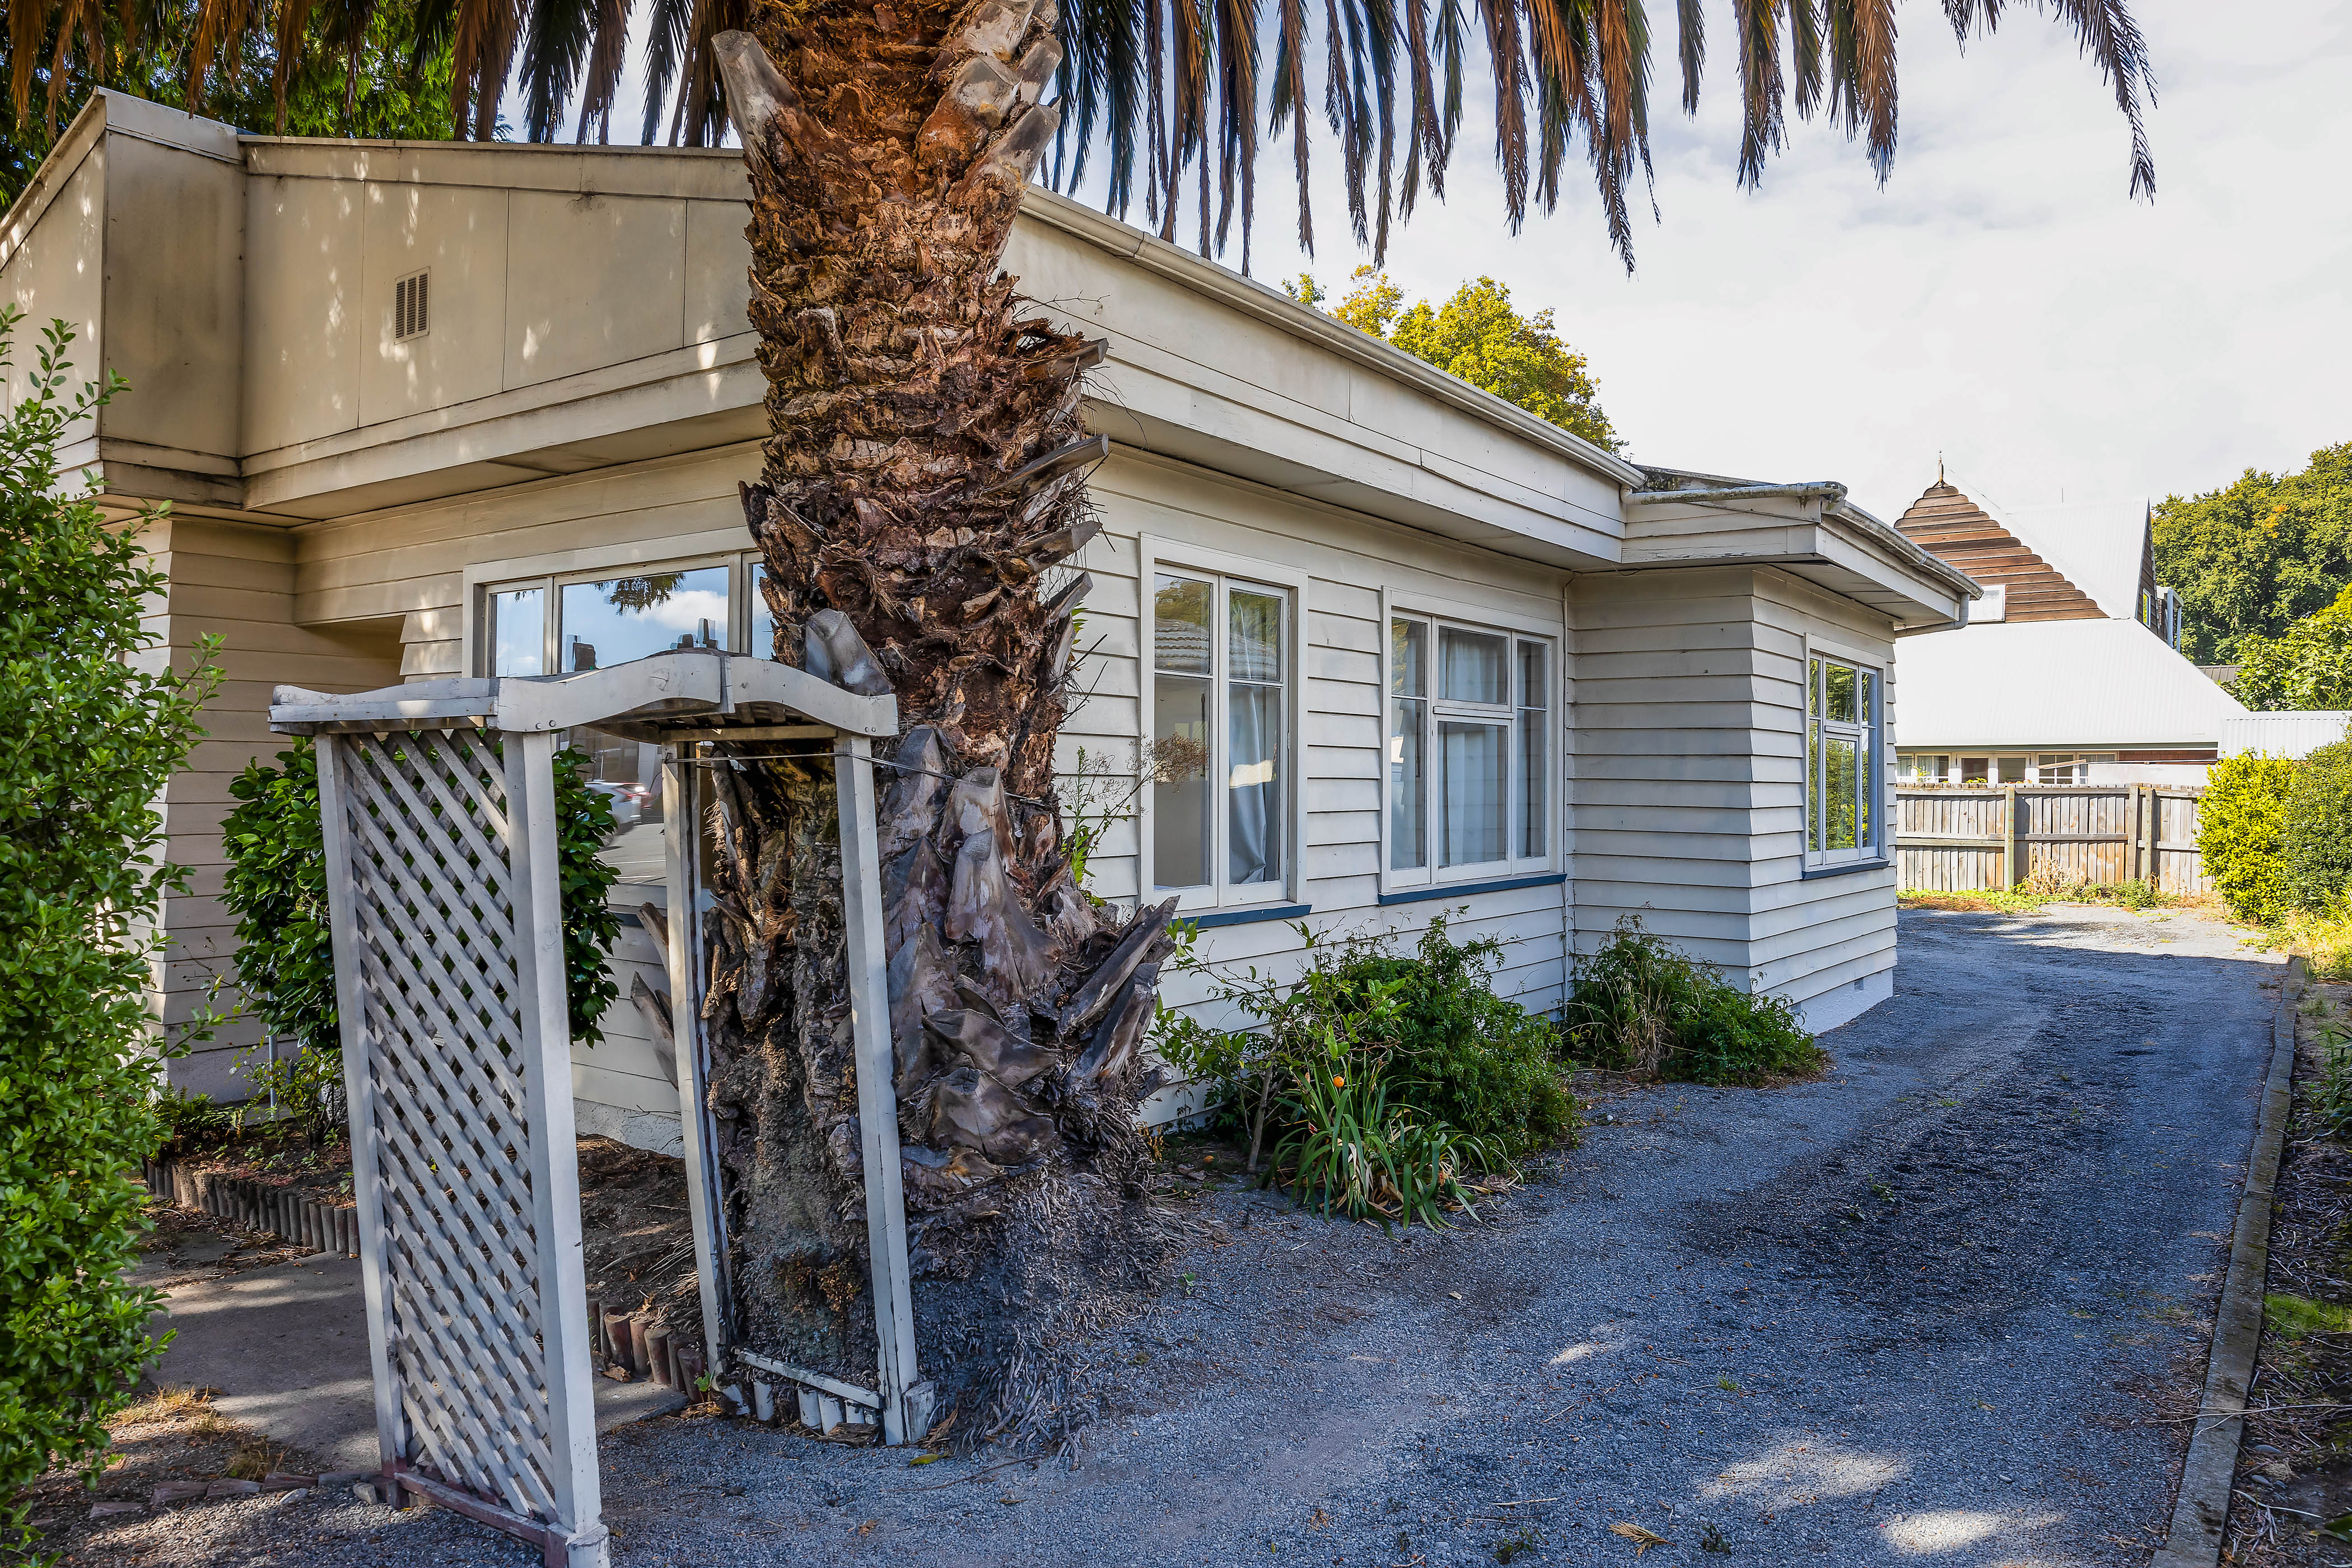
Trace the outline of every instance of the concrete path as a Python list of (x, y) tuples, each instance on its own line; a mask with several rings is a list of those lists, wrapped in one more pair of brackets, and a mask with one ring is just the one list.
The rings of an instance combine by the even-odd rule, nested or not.
[[(910, 1468), (904, 1452), (840, 1450), (733, 1421), (657, 1421), (614, 1434), (604, 1444), (604, 1489), (618, 1565), (828, 1563), (981, 1565), (1631, 1563), (1646, 1531), (1644, 1564), (2144, 1565), (2175, 1479), (2268, 1051), (2275, 967), (2200, 918), (2063, 910), (2034, 918), (1906, 914), (1896, 998), (1827, 1040), (1837, 1068), (1820, 1081), (1769, 1092), (1654, 1089), (1617, 1099), (1581, 1147), (1475, 1225), (1440, 1236), (1324, 1225), (1244, 1192), (1211, 1193), (1233, 1238), (1186, 1261), (1181, 1283), (1136, 1322), (1086, 1347), (1095, 1420), (1071, 1465), (1002, 1465), (996, 1455)], [(528, 1563), (532, 1555), (448, 1516), (401, 1519), (348, 1507), (272, 1520), (272, 1549), (309, 1564)]]
[[(152, 1379), (161, 1385), (216, 1388), (213, 1406), (225, 1417), (308, 1455), (323, 1470), (375, 1469), (379, 1455), (360, 1261), (321, 1255), (300, 1262), (255, 1269), (173, 1289), (154, 1331), (171, 1330), (174, 1337)], [(595, 1381), (599, 1431), (683, 1407), (685, 1397), (648, 1380), (621, 1384), (600, 1378)]]

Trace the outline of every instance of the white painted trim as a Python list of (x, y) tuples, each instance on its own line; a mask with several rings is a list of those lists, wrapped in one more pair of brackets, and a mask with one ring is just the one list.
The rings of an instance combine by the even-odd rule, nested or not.
[[(1211, 548), (1191, 546), (1160, 534), (1137, 534), (1138, 771), (1141, 773), (1141, 751), (1153, 735), (1154, 653), (1151, 580), (1160, 564), (1285, 589), (1291, 600), (1285, 655), (1291, 675), (1286, 686), (1281, 762), (1288, 784), (1284, 803), (1285, 847), (1283, 879), (1270, 889), (1235, 895), (1223, 882), (1224, 814), (1220, 797), (1210, 858), (1216, 879), (1204, 893), (1185, 893), (1179, 914), (1245, 909), (1261, 904), (1303, 901), (1307, 812), (1303, 736), (1309, 676), (1306, 655), (1311, 574), (1304, 570)], [(1159, 900), (1153, 861), (1152, 791), (1147, 782), (1137, 795), (1137, 887), (1142, 902)], [(1223, 640), (1213, 636), (1218, 648), (1213, 660), (1219, 713), (1223, 711)], [(1223, 624), (1223, 592), (1220, 588), (1218, 622)]]
[[(1564, 588), (1558, 619), (1500, 609), (1383, 583), (1379, 591), (1380, 607), (1376, 638), (1381, 700), (1378, 750), (1378, 886), (1381, 895), (1444, 889), (1448, 883), (1470, 883), (1559, 873), (1567, 864), (1568, 760), (1572, 731), (1567, 710), (1568, 589)], [(1546, 642), (1551, 652), (1547, 663), (1547, 711), (1551, 721), (1549, 780), (1551, 797), (1546, 855), (1539, 857), (1507, 856), (1502, 860), (1453, 868), (1443, 867), (1435, 836), (1442, 795), (1433, 742), (1439, 700), (1435, 692), (1437, 646), (1433, 636), (1429, 647), (1433, 752), (1424, 761), (1431, 779), (1425, 830), (1431, 835), (1425, 867), (1400, 871), (1393, 867), (1388, 742), (1391, 721), (1391, 626), (1398, 615), (1492, 628)], [(1511, 731), (1517, 733), (1517, 710), (1507, 705)], [(1507, 764), (1516, 778), (1516, 757)]]
[[(1891, 709), (1893, 655), (1807, 628), (1803, 635), (1799, 668), (1800, 699), (1799, 753), (1803, 768), (1803, 824), (1800, 832), (1800, 864), (1805, 871), (1826, 870), (1893, 857), (1891, 813), (1895, 765)], [(1810, 747), (1813, 699), (1811, 665), (1817, 656), (1853, 664), (1876, 674), (1877, 699), (1870, 725), (1877, 764), (1874, 776), (1877, 801), (1871, 816), (1874, 843), (1851, 851), (1815, 849), (1811, 847), (1813, 773)]]
[(748, 646), (751, 628), (747, 592), (751, 567), (761, 552), (743, 548), (741, 531), (728, 528), (466, 565), (462, 574), (461, 635), (467, 670), (477, 675), (490, 675), (483, 610), (488, 593), (540, 586), (549, 592), (544, 613), (542, 659), (544, 673), (558, 673), (561, 632), (558, 590), (571, 584), (603, 580), (618, 567), (638, 571), (692, 570), (724, 564), (730, 571), (729, 651), (767, 655)]

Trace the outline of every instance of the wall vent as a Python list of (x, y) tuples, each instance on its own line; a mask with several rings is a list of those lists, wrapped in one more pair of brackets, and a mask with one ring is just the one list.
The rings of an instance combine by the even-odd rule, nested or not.
[(425, 334), (429, 325), (429, 269), (398, 279), (395, 284), (394, 318), (395, 340), (406, 340)]

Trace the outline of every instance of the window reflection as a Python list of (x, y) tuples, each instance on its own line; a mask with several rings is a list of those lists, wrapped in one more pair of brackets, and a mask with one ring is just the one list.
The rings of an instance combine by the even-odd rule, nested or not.
[(489, 635), (491, 674), (497, 676), (536, 676), (545, 673), (545, 589), (532, 588), (494, 593), (489, 596), (491, 626)]

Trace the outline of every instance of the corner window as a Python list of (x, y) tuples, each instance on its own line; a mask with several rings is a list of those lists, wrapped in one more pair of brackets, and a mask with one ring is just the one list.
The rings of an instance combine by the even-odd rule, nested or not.
[(1807, 858), (1811, 864), (1832, 865), (1881, 858), (1880, 735), (1883, 723), (1883, 683), (1879, 670), (1815, 651), (1808, 658), (1806, 780)]
[[(743, 649), (752, 636), (757, 556), (731, 555), (654, 568), (628, 566), (483, 585), (479, 590), (477, 668), (494, 676), (532, 676), (596, 670), (679, 647)], [(630, 907), (646, 896), (632, 885), (663, 882), (666, 870), (658, 747), (583, 727), (562, 740), (588, 755), (587, 780), (612, 807), (614, 825), (603, 856), (623, 874), (611, 900)]]
[(1404, 884), (1521, 870), (1550, 855), (1553, 765), (1551, 730), (1552, 649), (1549, 640), (1420, 616), (1393, 616), (1390, 620), (1387, 798), (1390, 880)]
[(1178, 569), (1153, 572), (1150, 630), (1152, 728), (1146, 763), (1151, 785), (1152, 879), (1160, 893), (1181, 892), (1185, 907), (1279, 900), (1286, 890), (1288, 867), (1289, 731), (1292, 712), (1291, 618), (1295, 612), (1289, 590), (1223, 574)]

